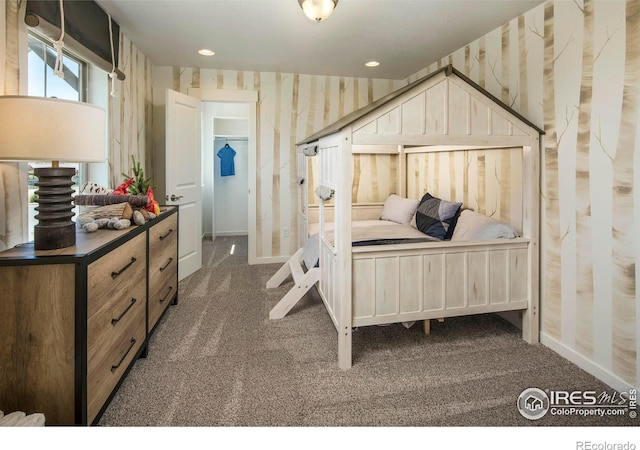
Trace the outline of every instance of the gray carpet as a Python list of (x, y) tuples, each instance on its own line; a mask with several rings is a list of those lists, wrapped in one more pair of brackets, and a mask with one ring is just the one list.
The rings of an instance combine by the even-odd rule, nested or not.
[[(545, 426), (610, 426), (637, 425), (636, 421), (618, 417), (551, 416), (533, 422), (521, 416), (516, 407), (516, 399), (525, 388), (608, 391), (612, 389), (542, 345), (528, 345), (515, 327), (493, 314), (449, 319), (442, 323), (432, 322), (432, 334), (426, 337), (417, 325), (408, 330), (399, 324), (382, 327), (362, 327), (353, 332), (353, 369), (342, 372), (337, 365), (337, 337), (333, 324), (314, 289), (282, 320), (269, 321), (268, 312), (292, 285), (289, 281), (276, 290), (265, 290), (265, 284), (280, 265), (247, 265), (247, 237), (225, 237), (204, 243), (204, 268), (180, 283), (179, 305), (171, 306), (150, 341), (148, 358), (137, 361), (102, 417), (100, 426)], [(235, 244), (235, 255), (229, 255), (230, 245)]]

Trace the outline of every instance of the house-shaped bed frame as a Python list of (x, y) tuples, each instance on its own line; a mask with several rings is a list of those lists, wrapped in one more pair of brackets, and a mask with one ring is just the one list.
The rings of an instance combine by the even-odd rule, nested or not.
[[(307, 180), (309, 148), (317, 149), (317, 184), (335, 192), (330, 202), (319, 200), (318, 206), (308, 205), (307, 187), (302, 183), (299, 234), (306, 238), (309, 223), (317, 223), (319, 228), (319, 267), (302, 270), (302, 248), (270, 280), (266, 287), (278, 287), (290, 274), (294, 276), (295, 285), (270, 313), (271, 320), (283, 317), (311, 286), (315, 284), (338, 333), (338, 363), (343, 370), (352, 365), (352, 327), (487, 313), (521, 311), (523, 339), (532, 344), (539, 341), (539, 187), (541, 130), (449, 65), (410, 84), (350, 114), (299, 143), (297, 147), (299, 181)], [(428, 178), (433, 189), (455, 183), (458, 188), (435, 193), (448, 201), (464, 201), (463, 207), (482, 208), (481, 199), (494, 199), (494, 207), (479, 211), (511, 223), (521, 233), (518, 238), (471, 241), (452, 241), (352, 247), (352, 220), (379, 219), (383, 203), (359, 204), (352, 201), (354, 155), (394, 155), (398, 195), (418, 199), (427, 190), (415, 180)], [(333, 239), (324, 238), (329, 221), (335, 229)], [(457, 198), (445, 198), (453, 192)]]

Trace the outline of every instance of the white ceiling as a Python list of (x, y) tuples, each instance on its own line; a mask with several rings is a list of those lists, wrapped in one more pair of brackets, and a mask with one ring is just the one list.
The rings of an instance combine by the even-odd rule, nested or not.
[[(96, 0), (116, 20), (127, 37), (157, 65), (256, 71), (398, 79), (403, 79), (540, 4), (541, 0), (340, 0), (332, 16), (324, 22), (316, 23), (306, 18), (296, 0)], [(201, 48), (210, 48), (216, 52), (214, 57), (201, 57), (196, 51)], [(367, 69), (363, 64), (370, 60), (380, 61), (381, 66)]]

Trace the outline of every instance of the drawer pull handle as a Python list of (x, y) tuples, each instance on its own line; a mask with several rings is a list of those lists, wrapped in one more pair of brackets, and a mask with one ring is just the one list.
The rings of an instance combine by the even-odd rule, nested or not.
[(131, 302), (127, 307), (120, 315), (120, 316), (116, 318), (112, 318), (111, 323), (113, 325), (114, 325), (124, 317), (124, 316), (131, 308), (131, 307), (136, 303), (137, 299), (132, 297)]
[(126, 352), (118, 363), (117, 365), (112, 365), (111, 368), (111, 372), (113, 372), (119, 368), (122, 364), (126, 358), (129, 353), (133, 348), (136, 343), (136, 339), (135, 338), (131, 338), (130, 345)]
[(169, 258), (169, 259), (166, 264), (159, 269), (160, 271), (161, 272), (162, 272), (170, 265), (173, 260), (173, 258)]
[(114, 279), (121, 274), (127, 269), (134, 263), (138, 260), (134, 257), (132, 257), (130, 262), (121, 269), (119, 271), (115, 272), (115, 271), (111, 273), (112, 280), (113, 279)]
[(159, 303), (163, 303), (169, 296), (173, 289), (173, 287), (169, 285), (168, 290), (165, 296), (159, 300)]
[(159, 238), (161, 241), (168, 237), (171, 233), (173, 233), (174, 230), (173, 229), (169, 229), (167, 233), (159, 237)]

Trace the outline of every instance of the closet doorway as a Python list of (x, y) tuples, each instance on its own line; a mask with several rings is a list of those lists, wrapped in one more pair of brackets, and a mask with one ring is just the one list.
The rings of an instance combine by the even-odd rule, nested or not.
[[(214, 158), (219, 159), (214, 153), (215, 137), (221, 138), (240, 137), (247, 138), (248, 171), (247, 180), (243, 191), (248, 200), (248, 207), (242, 207), (242, 212), (248, 215), (248, 248), (248, 264), (256, 264), (265, 262), (256, 258), (256, 150), (257, 110), (258, 92), (250, 90), (203, 88), (189, 88), (187, 93), (201, 101), (202, 121), (202, 154), (202, 222), (203, 238), (210, 239), (215, 239), (216, 235), (214, 213), (216, 209), (224, 213), (215, 203), (214, 187)], [(229, 125), (239, 120), (246, 122), (245, 129), (242, 133), (224, 131), (224, 125)], [(226, 213), (239, 210), (234, 206), (233, 210)], [(217, 123), (218, 130), (213, 130)]]
[(234, 136), (216, 136), (213, 145), (213, 202), (214, 206), (212, 218), (213, 230), (216, 236), (227, 236), (248, 235), (248, 197), (247, 193), (248, 177), (248, 141), (246, 137)]
[(246, 103), (218, 102), (202, 102), (203, 114), (203, 229), (205, 236), (213, 240), (218, 236), (249, 235), (249, 199), (248, 195), (249, 177), (249, 109)]

